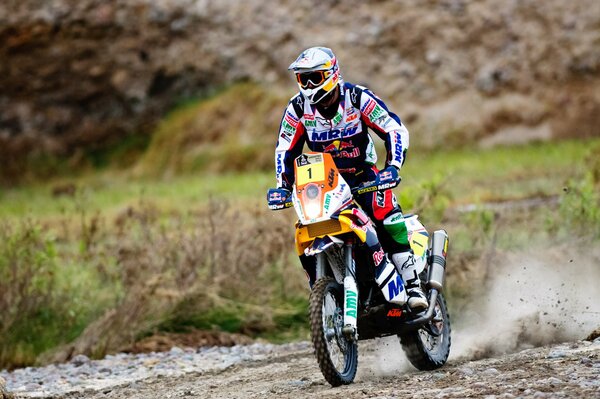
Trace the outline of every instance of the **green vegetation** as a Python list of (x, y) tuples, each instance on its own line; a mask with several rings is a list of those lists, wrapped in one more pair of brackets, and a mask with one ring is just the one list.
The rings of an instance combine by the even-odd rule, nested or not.
[(175, 110), (158, 125), (148, 149), (136, 168), (136, 174), (148, 176), (173, 176), (174, 174), (207, 171), (215, 172), (234, 171), (264, 170), (272, 165), (274, 157), (272, 153), (263, 151), (265, 147), (269, 148), (274, 145), (283, 107), (286, 103), (286, 98), (271, 92), (262, 86), (251, 83), (241, 83), (226, 88), (209, 98), (199, 102), (189, 102)]
[[(273, 137), (285, 98), (266, 96), (257, 85), (245, 84), (224, 89), (217, 97), (186, 103), (169, 115), (158, 128), (143, 157), (129, 170), (105, 168), (95, 173), (55, 179), (0, 191), (0, 360), (0, 367), (11, 367), (61, 359), (71, 352), (83, 352), (95, 356), (128, 348), (135, 341), (159, 332), (187, 332), (193, 329), (238, 332), (275, 341), (306, 337), (307, 282), (293, 250), (293, 211), (269, 212), (264, 203), (265, 190), (273, 184)], [(452, 308), (459, 311), (472, 287), (486, 277), (485, 256), (492, 252), (524, 247), (545, 239), (557, 242), (573, 233), (600, 238), (600, 140), (542, 143), (482, 150), (471, 147), (426, 153), (412, 147), (402, 174), (404, 179), (397, 193), (405, 211), (417, 211), (429, 229), (445, 227), (451, 236), (451, 255), (447, 291)], [(232, 108), (240, 114), (252, 106), (260, 108), (263, 118), (222, 120), (219, 116)], [(122, 144), (121, 153), (143, 150), (146, 144), (134, 141)], [(97, 153), (96, 165), (111, 164), (118, 154)]]

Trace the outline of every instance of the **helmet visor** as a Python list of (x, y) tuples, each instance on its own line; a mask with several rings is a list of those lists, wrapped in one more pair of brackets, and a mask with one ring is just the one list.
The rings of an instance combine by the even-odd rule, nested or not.
[(300, 73), (296, 73), (296, 77), (299, 84), (302, 88), (314, 88), (320, 85), (331, 75), (331, 71), (327, 70), (319, 70), (313, 71)]

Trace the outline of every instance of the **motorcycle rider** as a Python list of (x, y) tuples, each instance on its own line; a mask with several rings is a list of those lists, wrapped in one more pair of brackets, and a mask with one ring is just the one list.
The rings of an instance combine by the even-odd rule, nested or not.
[[(384, 102), (366, 87), (351, 84), (343, 81), (335, 54), (327, 47), (313, 47), (303, 51), (289, 67), (295, 74), (300, 92), (290, 99), (281, 121), (275, 155), (277, 187), (291, 191), (294, 180), (293, 160), (301, 154), (305, 142), (312, 151), (330, 153), (343, 178), (353, 188), (367, 181), (377, 180), (383, 183), (399, 179), (398, 173), (404, 162), (409, 144), (409, 133), (397, 115), (389, 111)], [(424, 310), (429, 305), (420, 286), (419, 274), (424, 268), (424, 259), (416, 259), (410, 248), (405, 222), (395, 196), (391, 190), (381, 192), (372, 192), (358, 195), (354, 198), (375, 224), (378, 237), (383, 247), (399, 270), (408, 295), (408, 306), (414, 311)], [(377, 155), (368, 128), (384, 141), (387, 154), (384, 170), (379, 171), (376, 167)], [(301, 255), (300, 259), (309, 276), (311, 285), (315, 277), (314, 258)]]

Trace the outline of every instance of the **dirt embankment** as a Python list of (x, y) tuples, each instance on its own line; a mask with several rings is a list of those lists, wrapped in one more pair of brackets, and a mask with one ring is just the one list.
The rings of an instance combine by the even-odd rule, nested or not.
[(200, 94), (227, 83), (247, 79), (260, 82), (277, 91), (291, 92), (295, 87), (285, 68), (301, 49), (314, 45), (327, 45), (336, 50), (347, 80), (367, 83), (396, 107), (423, 143), (439, 144), (439, 136), (449, 135), (459, 141), (497, 134), (488, 144), (521, 138), (525, 130), (531, 138), (543, 139), (554, 136), (586, 136), (598, 134), (600, 54), (600, 3), (594, 0), (571, 2), (552, 0), (543, 2), (514, 0), (469, 2), (458, 0), (415, 2), (314, 1), (299, 7), (297, 2), (189, 0), (87, 0), (7, 1), (0, 4), (0, 152), (2, 176), (14, 176), (28, 163), (22, 160), (27, 153), (69, 157), (75, 166), (86, 153), (122, 142), (124, 137), (151, 131), (157, 120), (179, 99)]

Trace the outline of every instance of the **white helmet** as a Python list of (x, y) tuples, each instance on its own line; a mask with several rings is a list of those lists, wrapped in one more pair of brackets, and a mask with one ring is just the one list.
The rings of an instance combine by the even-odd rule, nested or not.
[(315, 104), (322, 100), (326, 95), (334, 90), (342, 81), (336, 57), (330, 49), (325, 47), (312, 47), (302, 52), (294, 62), (287, 68), (294, 71), (301, 93), (307, 98), (310, 103)]

